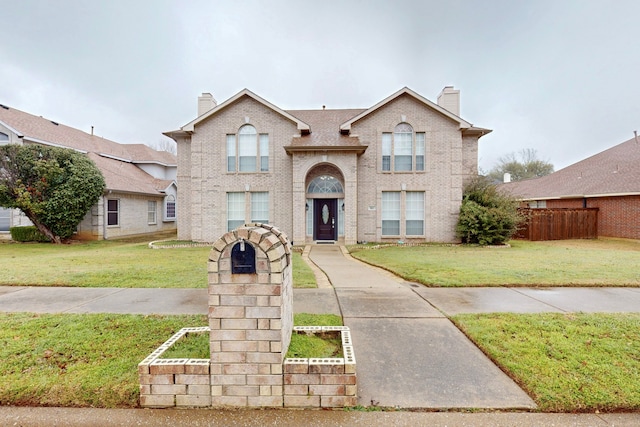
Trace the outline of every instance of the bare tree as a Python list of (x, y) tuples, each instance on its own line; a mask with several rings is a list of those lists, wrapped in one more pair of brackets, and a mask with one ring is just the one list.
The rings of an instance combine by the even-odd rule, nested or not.
[(512, 181), (517, 181), (544, 176), (554, 172), (554, 166), (548, 161), (542, 160), (538, 158), (536, 149), (527, 148), (522, 150), (517, 154), (513, 152), (499, 158), (496, 166), (491, 169), (488, 176), (495, 180), (502, 181), (505, 173), (510, 173)]
[(150, 147), (154, 149), (159, 151), (163, 151), (171, 153), (175, 155), (177, 154), (177, 147), (175, 141), (168, 138), (164, 138), (159, 140), (154, 143), (149, 144)]

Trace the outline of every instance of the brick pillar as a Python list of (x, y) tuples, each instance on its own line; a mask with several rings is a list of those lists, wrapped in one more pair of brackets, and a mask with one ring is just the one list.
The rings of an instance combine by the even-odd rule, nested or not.
[[(255, 407), (283, 407), (283, 381), (282, 364), (289, 345), (293, 326), (291, 249), (287, 237), (276, 228), (263, 224), (246, 225), (226, 234), (215, 242), (209, 256), (209, 314), (211, 366), (210, 364), (212, 406)], [(232, 256), (233, 248), (239, 244), (250, 245), (255, 253), (255, 268), (243, 267), (241, 273), (234, 273)]]

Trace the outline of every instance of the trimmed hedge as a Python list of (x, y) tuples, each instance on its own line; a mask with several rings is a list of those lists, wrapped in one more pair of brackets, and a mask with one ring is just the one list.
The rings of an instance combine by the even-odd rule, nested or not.
[(34, 226), (20, 226), (18, 227), (10, 227), (10, 233), (13, 240), (19, 242), (50, 242), (50, 240), (45, 236)]

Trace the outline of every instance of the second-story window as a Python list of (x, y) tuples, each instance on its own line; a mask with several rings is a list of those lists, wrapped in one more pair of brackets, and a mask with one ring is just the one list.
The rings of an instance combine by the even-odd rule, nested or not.
[(421, 171), (425, 170), (425, 132), (414, 132), (412, 126), (407, 123), (400, 123), (395, 128), (393, 133), (389, 132), (382, 133), (382, 144), (381, 148), (382, 158), (382, 171), (391, 171), (402, 172)]
[(244, 125), (239, 129), (238, 134), (227, 134), (227, 168), (228, 172), (265, 172), (269, 170), (269, 139), (268, 134), (258, 134), (254, 126), (250, 125)]

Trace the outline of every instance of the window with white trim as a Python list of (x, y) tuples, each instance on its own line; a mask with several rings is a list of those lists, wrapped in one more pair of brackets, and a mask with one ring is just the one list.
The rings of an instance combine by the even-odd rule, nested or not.
[(245, 192), (232, 192), (227, 194), (227, 230), (231, 231), (244, 224), (245, 210)]
[[(247, 223), (269, 223), (269, 192), (229, 192), (227, 195), (227, 230), (231, 231)], [(249, 210), (245, 209), (248, 202)]]
[(400, 236), (400, 205), (401, 207), (400, 200), (401, 192), (382, 192), (382, 236)]
[(238, 134), (227, 134), (227, 172), (267, 172), (269, 169), (269, 135), (264, 133), (258, 134), (254, 126), (248, 124), (243, 126), (239, 129)]
[(165, 199), (165, 220), (170, 221), (175, 220), (176, 218), (176, 204), (175, 197), (172, 195), (168, 195)]
[(119, 199), (107, 199), (107, 226), (119, 226)]
[(407, 191), (405, 195), (405, 214), (406, 218), (405, 223), (406, 236), (418, 236), (424, 234), (424, 192), (419, 192)]
[(251, 222), (256, 223), (265, 223), (265, 224), (269, 222), (269, 205), (268, 192), (250, 192), (251, 200)]
[(425, 200), (425, 193), (421, 191), (383, 191), (382, 194), (381, 204), (382, 236), (420, 236), (424, 235)]
[(148, 201), (148, 224), (152, 225), (157, 223), (157, 202), (155, 201)]
[(413, 127), (407, 123), (400, 123), (395, 128), (393, 133), (389, 132), (382, 133), (381, 156), (382, 162), (381, 167), (382, 171), (391, 171), (402, 172), (421, 171), (425, 171), (425, 153), (426, 137), (424, 132), (414, 132)]

